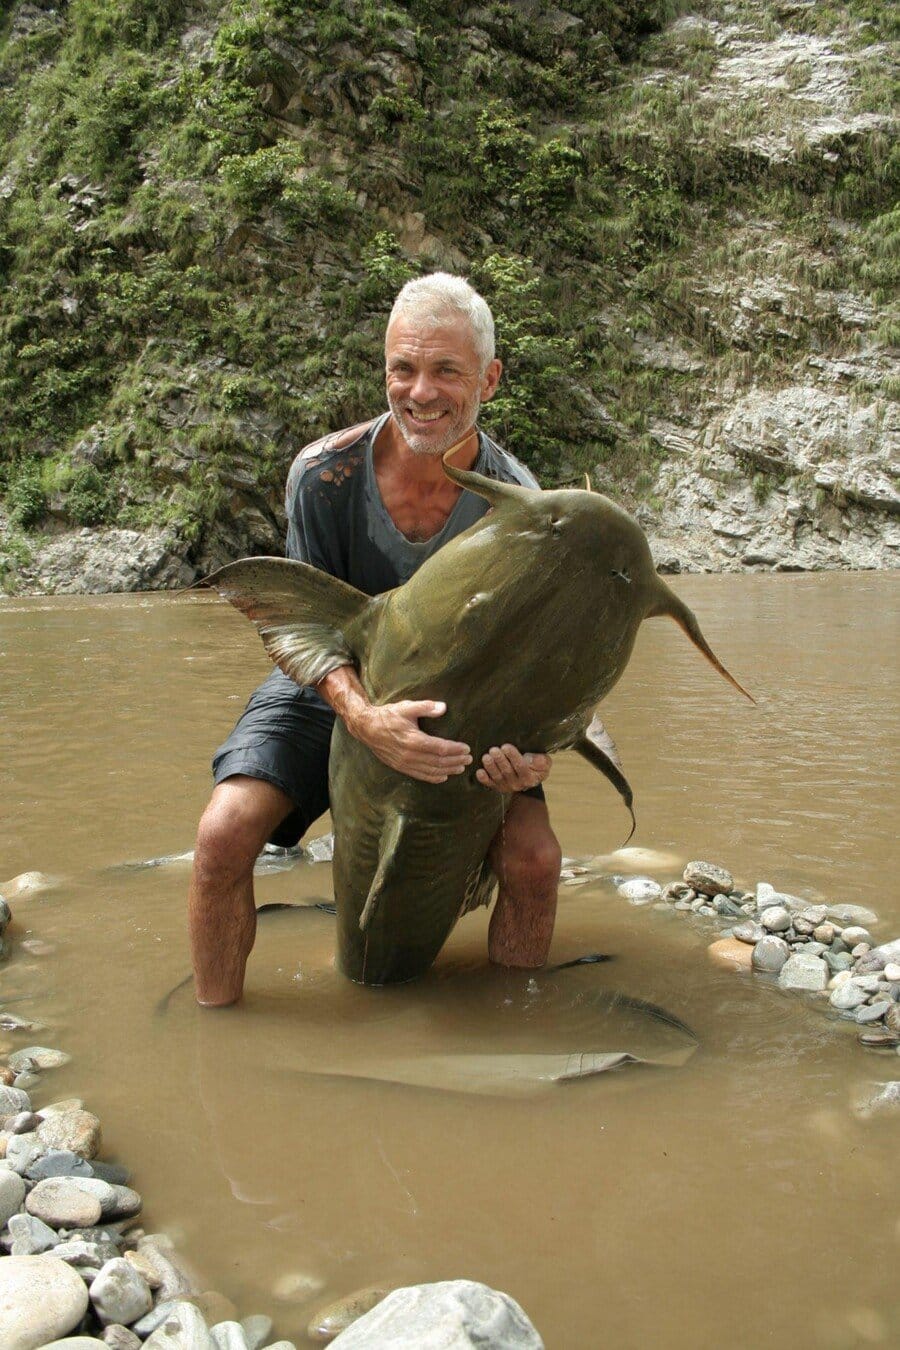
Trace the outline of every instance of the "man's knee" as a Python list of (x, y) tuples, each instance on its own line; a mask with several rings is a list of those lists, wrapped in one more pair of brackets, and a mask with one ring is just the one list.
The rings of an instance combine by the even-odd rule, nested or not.
[(240, 872), (252, 867), (255, 860), (273, 831), (293, 808), (293, 803), (281, 790), (264, 781), (242, 776), (237, 776), (226, 780), (216, 787), (199, 823), (195, 854), (195, 866), (205, 870)]
[(559, 881), (562, 857), (560, 846), (552, 832), (538, 835), (528, 835), (516, 841), (516, 846), (504, 851), (501, 863), (501, 883), (507, 888), (515, 892), (541, 892), (555, 890)]

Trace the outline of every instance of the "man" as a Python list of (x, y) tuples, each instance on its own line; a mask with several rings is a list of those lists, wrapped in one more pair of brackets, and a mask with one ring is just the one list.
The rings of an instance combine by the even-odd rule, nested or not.
[[(537, 486), (529, 472), (475, 427), (480, 405), (494, 395), (503, 367), (494, 354), (493, 320), (487, 304), (463, 279), (439, 273), (407, 283), (396, 300), (388, 323), (385, 346), (388, 414), (307, 447), (292, 464), (287, 486), (288, 556), (315, 565), (372, 595), (402, 584), (430, 554), (485, 514), (487, 501), (455, 486), (442, 471), (442, 454), (457, 444), (452, 463), (501, 479)], [(257, 691), (213, 762), (216, 786), (199, 826), (189, 900), (189, 923), (198, 1003), (221, 1007), (239, 999), (255, 931), (253, 865), (265, 842), (293, 845), (328, 807), (327, 760), (334, 715), (387, 766), (421, 781), (440, 784), (472, 764), (469, 746), (428, 734), (419, 721), (443, 715), (446, 706), (430, 700), (371, 706), (353, 666), (332, 670), (315, 688), (300, 688), (277, 669)], [(550, 770), (550, 758), (508, 745), (491, 748), (475, 775), (484, 788), (514, 795), (489, 855), (500, 888), (489, 930), (489, 960), (505, 966), (536, 967), (545, 962), (554, 924), (561, 855), (539, 786)]]

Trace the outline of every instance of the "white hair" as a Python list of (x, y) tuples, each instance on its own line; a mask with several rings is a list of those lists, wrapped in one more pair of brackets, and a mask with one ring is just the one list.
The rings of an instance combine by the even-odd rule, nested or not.
[(487, 302), (464, 278), (443, 272), (437, 272), (426, 276), (412, 279), (403, 286), (394, 303), (387, 326), (402, 315), (418, 321), (439, 323), (451, 315), (464, 317), (470, 326), (476, 351), (483, 371), (495, 355), (494, 319)]

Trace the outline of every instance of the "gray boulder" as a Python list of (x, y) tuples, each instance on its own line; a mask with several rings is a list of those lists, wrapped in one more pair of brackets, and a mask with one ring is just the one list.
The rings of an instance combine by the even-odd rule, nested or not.
[(406, 1287), (396, 1290), (337, 1337), (331, 1344), (341, 1350), (466, 1350), (470, 1347), (479, 1347), (483, 1350), (543, 1350), (543, 1341), (519, 1304), (507, 1295), (478, 1282), (457, 1280)]

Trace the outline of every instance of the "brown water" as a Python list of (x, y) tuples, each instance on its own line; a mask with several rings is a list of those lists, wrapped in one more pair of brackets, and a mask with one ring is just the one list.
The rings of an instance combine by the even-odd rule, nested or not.
[[(861, 1084), (900, 1077), (900, 1060), (860, 1050), (849, 1027), (753, 978), (716, 971), (703, 955), (712, 931), (689, 917), (629, 907), (606, 883), (562, 890), (554, 957), (602, 949), (618, 959), (595, 970), (600, 984), (661, 1003), (695, 1027), (702, 1045), (684, 1069), (632, 1069), (518, 1099), (466, 1095), (304, 1072), (309, 1050), (352, 1042), (374, 1061), (402, 1046), (430, 1053), (471, 1034), (488, 985), (518, 1008), (522, 986), (484, 972), (485, 917), (463, 920), (433, 978), (388, 994), (352, 988), (330, 971), (331, 921), (318, 914), (279, 914), (262, 926), (241, 1009), (201, 1014), (183, 989), (160, 1019), (154, 1005), (187, 970), (183, 865), (119, 873), (114, 864), (187, 850), (208, 789), (207, 757), (268, 665), (250, 628), (227, 607), (209, 598), (123, 597), (5, 602), (1, 608), (0, 878), (35, 868), (60, 878), (57, 889), (15, 906), (19, 927), (56, 945), (52, 956), (16, 954), (0, 974), (0, 1004), (48, 1023), (37, 1040), (72, 1051), (74, 1063), (47, 1076), (37, 1101), (77, 1093), (103, 1118), (107, 1154), (128, 1160), (147, 1202), (145, 1224), (173, 1231), (206, 1280), (248, 1311), (272, 1311), (278, 1333), (300, 1339), (312, 1308), (362, 1284), (473, 1277), (507, 1290), (520, 1300), (553, 1350), (575, 1347), (843, 1347), (898, 1343), (900, 1336), (898, 1117), (859, 1121), (850, 1106)], [(604, 708), (636, 793), (639, 846), (725, 862), (744, 885), (763, 879), (814, 899), (849, 900), (879, 911), (883, 938), (900, 933), (896, 880), (897, 580), (888, 575), (680, 579), (676, 582), (723, 659), (760, 701), (754, 710), (713, 674), (671, 624), (645, 624), (629, 671)], [(559, 756), (547, 792), (566, 854), (582, 857), (614, 850), (627, 831), (626, 816), (608, 784), (573, 756)], [(330, 896), (329, 868), (319, 864), (259, 880), (258, 901), (309, 901)]]

